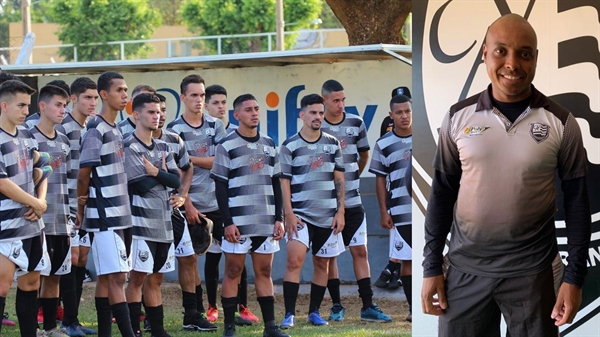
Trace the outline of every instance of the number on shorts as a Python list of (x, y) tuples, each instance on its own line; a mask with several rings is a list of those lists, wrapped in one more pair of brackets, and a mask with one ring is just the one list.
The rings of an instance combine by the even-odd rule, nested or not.
[(320, 254), (325, 255), (327, 254), (327, 249), (325, 248), (321, 248), (320, 250)]

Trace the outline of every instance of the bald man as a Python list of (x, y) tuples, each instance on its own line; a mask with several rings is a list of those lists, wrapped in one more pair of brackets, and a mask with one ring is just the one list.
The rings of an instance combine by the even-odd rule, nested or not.
[[(425, 224), (424, 275), (422, 294), (422, 308), (425, 313), (439, 316), (439, 336), (500, 336), (500, 316), (504, 316), (509, 336), (558, 336), (558, 326), (571, 323), (581, 303), (581, 290), (586, 272), (586, 261), (591, 229), (590, 207), (586, 185), (586, 158), (579, 126), (571, 113), (539, 92), (533, 85), (538, 56), (536, 32), (522, 16), (510, 14), (498, 19), (489, 27), (483, 47), (484, 61), (491, 83), (486, 90), (452, 106), (445, 117), (440, 132), (438, 147), (433, 164), (435, 171)], [(568, 240), (568, 262), (557, 296), (553, 288), (552, 262), (558, 253), (555, 233), (554, 216), (556, 212), (554, 182), (556, 172), (561, 180)], [(451, 233), (446, 265), (442, 255), (448, 233)]]

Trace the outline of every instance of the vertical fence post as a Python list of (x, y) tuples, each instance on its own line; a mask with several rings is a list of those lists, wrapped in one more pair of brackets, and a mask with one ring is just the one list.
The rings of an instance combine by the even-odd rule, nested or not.
[(168, 58), (172, 57), (171, 42), (171, 40), (167, 40), (167, 56)]
[(272, 36), (270, 33), (268, 36), (268, 51), (271, 52), (272, 50)]
[(220, 36), (216, 39), (218, 39), (218, 55), (221, 55), (222, 49), (221, 38)]
[(77, 47), (78, 46), (74, 46), (74, 62), (78, 62)]

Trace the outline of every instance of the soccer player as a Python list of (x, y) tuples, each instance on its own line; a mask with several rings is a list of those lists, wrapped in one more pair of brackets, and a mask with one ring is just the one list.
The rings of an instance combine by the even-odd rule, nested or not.
[[(410, 309), (408, 321), (412, 321), (412, 234), (411, 197), (412, 193), (411, 184), (412, 173), (411, 169), (412, 147), (412, 105), (409, 97), (402, 95), (397, 95), (390, 100), (390, 115), (394, 124), (394, 129), (382, 137), (377, 141), (368, 171), (376, 175), (376, 191), (381, 217), (381, 226), (390, 231), (390, 241), (389, 258), (401, 261), (400, 275)], [(389, 194), (386, 184), (389, 180)]]
[[(220, 243), (221, 239), (213, 238), (213, 242), (206, 255), (205, 265), (205, 269), (206, 290), (209, 307), (207, 313), (207, 319), (211, 322), (218, 320), (218, 311), (216, 301), (219, 278), (219, 263), (221, 258), (222, 252)], [(219, 85), (211, 85), (206, 88), (205, 107), (211, 117), (220, 119), (223, 123), (228, 134), (235, 130), (239, 127), (229, 122), (227, 118), (227, 92), (225, 88)], [(258, 324), (259, 318), (253, 314), (247, 306), (247, 291), (248, 287), (247, 278), (247, 272), (244, 264), (238, 290), (238, 297), (239, 305), (238, 310), (235, 315), (237, 325), (250, 325), (254, 322)]]
[(21, 125), (25, 120), (34, 90), (22, 82), (15, 80), (8, 80), (0, 86), (0, 210), (4, 214), (0, 220), (0, 312), (4, 312), (6, 297), (13, 281), (13, 276), (17, 270), (16, 312), (22, 336), (36, 336), (37, 297), (40, 280), (40, 271), (50, 262), (43, 256), (47, 253), (44, 240), (42, 216), (46, 210), (47, 179), (43, 180), (35, 189), (32, 177), (34, 160), (37, 155), (37, 143), (29, 131)]
[(176, 194), (170, 194), (172, 189), (177, 189), (180, 185), (179, 172), (168, 143), (152, 138), (152, 132), (158, 129), (160, 116), (159, 98), (155, 94), (144, 93), (136, 96), (133, 101), (132, 107), (136, 130), (124, 140), (125, 156), (125, 165), (129, 186), (133, 225), (132, 260), (132, 269), (126, 291), (126, 295), (131, 317), (132, 328), (138, 336), (141, 336), (140, 325), (142, 285), (148, 320), (154, 337), (169, 337), (164, 328), (162, 299), (160, 287), (164, 279), (164, 274), (175, 269), (173, 238), (173, 230), (171, 222), (171, 207), (179, 208), (183, 205), (184, 199)]
[[(194, 171), (192, 184), (184, 205), (187, 222), (189, 226), (201, 225), (200, 217), (205, 216), (213, 222), (213, 236), (220, 240), (223, 236), (222, 219), (215, 196), (214, 182), (209, 175), (213, 164), (216, 145), (227, 135), (223, 123), (219, 120), (202, 113), (202, 109), (205, 95), (205, 82), (201, 76), (194, 74), (185, 77), (180, 84), (181, 99), (184, 105), (185, 110), (183, 114), (168, 125), (168, 129), (183, 139), (189, 156), (192, 162)], [(202, 290), (197, 263), (197, 254), (180, 261), (179, 268), (183, 268), (182, 274), (187, 276), (179, 281), (182, 288), (183, 306), (185, 311), (183, 328), (187, 330), (208, 331), (215, 331), (217, 327), (208, 322), (204, 316), (204, 308), (202, 304)]]
[[(118, 127), (119, 127), (124, 138), (126, 138), (135, 130), (136, 126), (133, 114), (122, 120), (118, 123)], [(138, 85), (132, 90), (131, 97), (131, 102), (133, 102), (133, 99), (138, 95), (142, 93), (147, 93), (156, 94), (156, 90), (151, 86), (142, 84), (143, 85)]]
[[(59, 299), (59, 284), (60, 276), (71, 272), (71, 256), (68, 226), (69, 208), (67, 177), (71, 169), (69, 140), (66, 135), (56, 130), (56, 126), (60, 124), (64, 118), (68, 95), (63, 89), (52, 85), (46, 85), (39, 91), (38, 104), (40, 117), (36, 125), (30, 128), (30, 132), (36, 140), (40, 151), (48, 153), (53, 172), (48, 178), (47, 211), (42, 217), (45, 227), (44, 231), (47, 250), (49, 254), (50, 263), (42, 270), (40, 300), (43, 313), (44, 330), (47, 336), (68, 336), (57, 328), (56, 318)], [(83, 331), (77, 331), (74, 336), (84, 336)]]
[(80, 335), (77, 331), (81, 330), (86, 334), (96, 334), (95, 330), (82, 326), (78, 320), (78, 310), (82, 292), (82, 285), (85, 277), (88, 254), (91, 244), (89, 234), (83, 229), (78, 230), (73, 228), (75, 221), (78, 207), (77, 192), (77, 180), (79, 172), (80, 146), (80, 139), (88, 118), (94, 114), (98, 102), (99, 96), (96, 83), (88, 77), (80, 77), (71, 83), (70, 89), (73, 106), (72, 110), (66, 114), (62, 122), (62, 126), (70, 142), (71, 168), (67, 177), (67, 181), (69, 193), (70, 219), (71, 255), (72, 261), (71, 272), (60, 277), (60, 291), (64, 307), (64, 316), (62, 326), (70, 336)]
[[(27, 117), (25, 121), (25, 127), (30, 129), (37, 124), (40, 118), (40, 113), (39, 111)], [(52, 85), (58, 87), (62, 89), (69, 94), (70, 90), (69, 85), (65, 81), (61, 80), (54, 80), (47, 83), (47, 85)], [(57, 125), (57, 130), (64, 133), (61, 125)], [(67, 105), (70, 103), (70, 96), (67, 100)], [(71, 110), (66, 106), (66, 111), (68, 112)]]
[[(336, 80), (327, 80), (322, 86), (321, 92), (325, 107), (325, 116), (322, 125), (322, 131), (335, 137), (339, 140), (344, 161), (345, 193), (345, 226), (342, 234), (345, 247), (349, 247), (353, 261), (353, 267), (357, 282), (359, 295), (362, 301), (361, 320), (367, 321), (390, 322), (391, 318), (385, 314), (381, 310), (372, 300), (373, 293), (371, 285), (370, 270), (367, 247), (367, 224), (364, 210), (359, 192), (360, 176), (367, 164), (369, 155), (369, 146), (365, 124), (360, 117), (345, 112), (345, 92), (343, 86)], [(337, 259), (333, 258), (329, 274), (327, 285), (333, 303), (328, 320), (343, 321), (345, 310), (341, 303), (339, 274), (337, 264)]]
[(334, 137), (321, 131), (321, 126), (324, 116), (324, 107), (323, 100), (317, 93), (302, 97), (300, 116), (304, 124), (300, 132), (284, 141), (281, 148), (279, 157), (282, 171), (281, 179), (287, 244), (287, 264), (283, 286), (286, 316), (281, 324), (283, 329), (295, 326), (295, 307), (299, 288), (300, 274), (307, 251), (312, 250), (314, 270), (311, 287), (308, 322), (314, 325), (328, 325), (327, 321), (320, 317), (319, 308), (325, 293), (329, 271), (333, 258), (339, 255), (344, 249), (341, 232), (344, 228), (344, 167), (340, 142)]
[(95, 266), (98, 276), (95, 301), (98, 320), (98, 336), (110, 336), (111, 324), (111, 310), (123, 337), (134, 337), (123, 287), (126, 281), (126, 275), (130, 268), (129, 256), (131, 245), (131, 211), (127, 186), (127, 176), (124, 168), (123, 141), (121, 133), (115, 122), (118, 111), (123, 109), (127, 103), (127, 85), (122, 76), (115, 72), (105, 72), (98, 77), (98, 91), (103, 103), (100, 113), (88, 122), (82, 135), (80, 163), (77, 190), (78, 199), (87, 199), (84, 219), (84, 206), (81, 201), (78, 208), (76, 228), (82, 224), (84, 229), (92, 234), (92, 249)]
[(235, 336), (235, 313), (238, 302), (238, 287), (245, 263), (246, 254), (251, 253), (255, 275), (257, 298), (260, 305), (265, 326), (263, 337), (290, 337), (280, 330), (275, 321), (274, 306), (274, 293), (271, 272), (274, 253), (279, 251), (279, 242), (284, 234), (282, 208), (281, 184), (279, 180), (280, 172), (276, 146), (273, 140), (265, 135), (259, 133), (257, 129), (260, 115), (259, 107), (253, 95), (247, 94), (237, 97), (234, 103), (234, 116), (239, 122), (239, 128), (228, 135), (217, 147), (214, 164), (210, 176), (215, 180), (217, 201), (224, 219), (224, 240), (221, 247), (225, 255), (225, 274), (222, 289), (222, 303), (225, 317), (224, 336)]

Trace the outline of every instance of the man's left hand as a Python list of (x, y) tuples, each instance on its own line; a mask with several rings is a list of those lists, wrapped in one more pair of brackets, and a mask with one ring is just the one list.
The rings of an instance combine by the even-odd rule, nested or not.
[(285, 230), (282, 222), (280, 221), (276, 221), (275, 223), (273, 235), (273, 239), (277, 241), (282, 239), (284, 236)]
[(335, 215), (332, 223), (331, 227), (334, 231), (333, 232), (334, 235), (336, 235), (343, 231), (343, 230), (345, 226), (345, 222), (344, 211), (342, 210), (338, 210)]
[(560, 326), (572, 323), (573, 320), (582, 302), (582, 289), (572, 284), (562, 283), (558, 294), (556, 303), (552, 311), (551, 318), (555, 320), (555, 325)]

